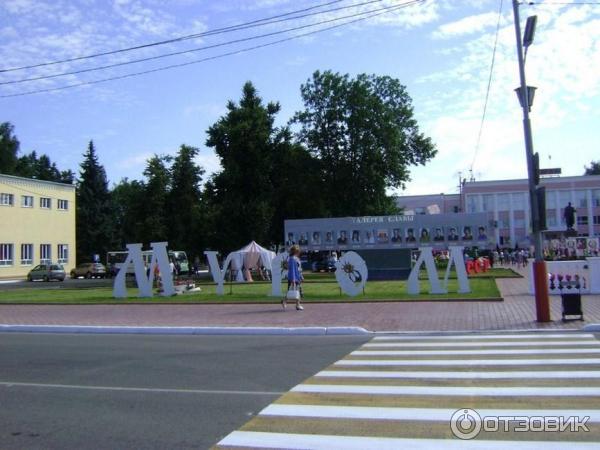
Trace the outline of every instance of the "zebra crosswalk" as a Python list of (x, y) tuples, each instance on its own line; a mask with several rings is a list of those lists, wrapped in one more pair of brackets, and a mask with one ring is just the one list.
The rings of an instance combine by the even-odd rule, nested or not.
[(538, 333), (429, 336), (379, 336), (292, 389), (262, 411), (242, 427), (222, 439), (214, 448), (367, 449), (387, 449), (410, 448), (525, 449), (600, 448), (600, 343), (591, 333)]

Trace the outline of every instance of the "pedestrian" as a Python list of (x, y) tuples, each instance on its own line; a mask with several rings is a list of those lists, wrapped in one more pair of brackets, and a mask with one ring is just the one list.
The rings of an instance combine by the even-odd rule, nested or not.
[[(300, 302), (303, 297), (303, 293), (301, 285), (303, 278), (300, 257), (300, 247), (297, 245), (293, 245), (289, 251), (289, 256), (287, 261), (288, 271), (288, 292), (292, 287), (299, 291), (299, 296), (296, 302), (296, 310), (302, 311), (304, 309)], [(287, 304), (287, 292), (286, 295), (282, 300), (282, 305), (285, 310)]]

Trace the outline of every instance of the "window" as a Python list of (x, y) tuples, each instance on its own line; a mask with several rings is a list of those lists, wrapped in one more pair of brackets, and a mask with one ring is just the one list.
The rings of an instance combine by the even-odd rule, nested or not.
[(600, 206), (600, 189), (596, 189), (592, 191), (592, 205), (597, 207)]
[(559, 191), (559, 204), (558, 206), (562, 209), (564, 209), (568, 204), (568, 203), (572, 201), (571, 198), (571, 192), (569, 191)]
[(577, 216), (577, 224), (580, 225), (587, 225), (588, 223), (588, 216)]
[(32, 265), (33, 259), (33, 244), (21, 244), (21, 265)]
[(515, 228), (525, 228), (525, 219), (521, 218), (515, 218), (514, 220), (514, 224)]
[(575, 204), (573, 205), (577, 208), (586, 208), (588, 203), (587, 200), (587, 191), (582, 190), (579, 190), (575, 191)]
[(59, 199), (57, 202), (57, 208), (60, 210), (68, 210), (68, 200), (63, 200)]
[(4, 243), (0, 243), (0, 266), (9, 266), (13, 265), (13, 244)]
[(510, 209), (510, 198), (509, 194), (498, 194), (497, 197), (497, 203), (498, 211), (509, 211)]
[(5, 206), (13, 206), (14, 204), (14, 198), (13, 194), (4, 193), (0, 193), (0, 205)]
[(23, 207), (32, 208), (33, 206), (33, 196), (30, 196), (25, 195), (21, 196), (21, 206)]
[(40, 247), (40, 263), (43, 264), (47, 264), (51, 263), (51, 244), (41, 244)]
[(593, 220), (594, 225), (600, 225), (600, 216), (595, 216), (594, 215)]
[(475, 195), (467, 195), (466, 200), (467, 211), (468, 213), (472, 213), (477, 212), (477, 199)]
[(40, 197), (40, 208), (46, 209), (50, 209), (51, 207), (51, 199), (42, 197), (41, 199)]
[(512, 196), (512, 200), (513, 210), (525, 210), (526, 199), (525, 194), (526, 193), (513, 193)]
[(549, 209), (556, 209), (556, 191), (546, 191), (546, 208)]
[(548, 227), (556, 227), (557, 225), (556, 216), (553, 214), (547, 214), (546, 217), (546, 223)]
[(68, 263), (68, 245), (66, 244), (58, 244), (58, 258), (57, 262), (60, 264)]
[(493, 195), (485, 194), (487, 195), (483, 195), (482, 200), (483, 198), (483, 211), (488, 212), (494, 211), (494, 197)]

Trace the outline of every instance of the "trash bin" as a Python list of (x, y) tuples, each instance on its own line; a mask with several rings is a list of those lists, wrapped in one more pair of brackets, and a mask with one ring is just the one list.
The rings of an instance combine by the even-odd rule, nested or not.
[[(584, 320), (581, 305), (581, 297), (580, 284), (577, 282), (564, 282), (560, 284), (562, 304), (562, 318), (563, 322), (570, 320)], [(570, 315), (570, 319), (566, 317)]]

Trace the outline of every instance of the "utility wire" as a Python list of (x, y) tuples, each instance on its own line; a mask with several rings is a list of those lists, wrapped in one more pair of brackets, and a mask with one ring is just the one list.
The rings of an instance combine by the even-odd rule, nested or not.
[[(23, 96), (56, 91), (77, 87), (102, 83), (117, 80), (139, 76), (143, 75), (191, 65), (235, 55), (267, 47), (334, 29), (362, 21), (410, 6), (425, 2), (426, 0), (411, 0), (402, 4), (355, 14), (351, 17), (359, 17), (343, 23), (300, 34), (258, 45), (244, 48), (188, 62), (159, 67), (154, 69), (125, 74), (118, 76), (77, 83), (56, 87), (28, 91), (12, 94), (0, 95), (0, 98), (7, 98)], [(372, 15), (373, 11), (378, 11)], [(319, 24), (313, 24), (314, 27)]]
[[(18, 84), (28, 82), (48, 79), (108, 69), (136, 63), (160, 59), (168, 57), (207, 50), (263, 38), (277, 35), (292, 31), (295, 31), (335, 21), (354, 17), (356, 13), (344, 16), (339, 16), (335, 18), (314, 23), (263, 34), (249, 37), (232, 40), (221, 43), (203, 46), (186, 50), (174, 52), (143, 58), (105, 65), (53, 74), (0, 82), (0, 85)], [(366, 2), (355, 4), (349, 6), (341, 7), (295, 17), (281, 19), (271, 22), (267, 22), (261, 25), (265, 25), (304, 17), (319, 14), (357, 7), (369, 4), (381, 2), (383, 0), (371, 0)], [(390, 7), (384, 7), (384, 8), (372, 10), (369, 12), (376, 12)]]
[(496, 29), (494, 45), (492, 55), (486, 92), (481, 120), (474, 154), (472, 162), (470, 167), (470, 171), (472, 172), (478, 153), (481, 142), (482, 133), (486, 116), (487, 108), (492, 81), (493, 77), (493, 73), (498, 40), (503, 7), (503, 0), (500, 0), (500, 4), (498, 12), (498, 17)]
[[(78, 61), (104, 56), (127, 52), (167, 44), (230, 32), (237, 31), (269, 24), (262, 22), (273, 21), (269, 23), (275, 23), (278, 19), (303, 13), (341, 2), (346, 0), (334, 0), (314, 6), (256, 20), (235, 25), (182, 36), (171, 39), (160, 41), (119, 49), (53, 61), (40, 63), (18, 67), (3, 69), (0, 68), (0, 73), (10, 72), (41, 67)], [(291, 20), (295, 18), (304, 17), (311, 15), (324, 13), (322, 12), (316, 12), (311, 14), (306, 14), (302, 16), (288, 18), (283, 20)], [(373, 3), (380, 0), (366, 2), (363, 4)], [(338, 9), (349, 8), (353, 6), (346, 6)]]

